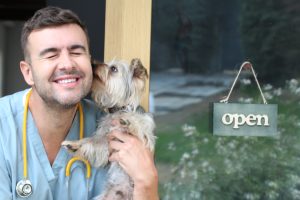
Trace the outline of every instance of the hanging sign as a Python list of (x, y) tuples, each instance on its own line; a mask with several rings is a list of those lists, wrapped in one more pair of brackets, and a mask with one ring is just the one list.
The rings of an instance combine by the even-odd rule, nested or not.
[[(226, 98), (220, 101), (220, 103), (213, 103), (213, 134), (221, 136), (278, 136), (277, 127), (277, 104), (267, 104), (267, 103), (255, 74), (254, 70), (250, 62), (244, 62), (242, 65)], [(229, 98), (239, 76), (241, 71), (244, 68), (250, 68), (257, 84), (259, 90), (263, 99), (264, 104), (233, 103), (228, 103)]]

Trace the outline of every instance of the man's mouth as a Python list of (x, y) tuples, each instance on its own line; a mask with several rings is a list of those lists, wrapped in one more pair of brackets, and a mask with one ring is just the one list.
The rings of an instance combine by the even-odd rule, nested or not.
[(77, 79), (79, 78), (72, 78), (68, 79), (64, 79), (58, 80), (56, 82), (60, 84), (64, 84), (73, 83), (79, 80)]
[(69, 72), (63, 71), (59, 71), (53, 74), (51, 78), (49, 79), (56, 83), (58, 84), (65, 85), (73, 85), (79, 82), (84, 76), (83, 72), (75, 70), (71, 70), (73, 71), (67, 71)]
[(53, 80), (55, 84), (56, 83), (59, 86), (66, 88), (73, 88), (77, 87), (80, 82), (81, 77), (79, 76), (64, 76), (62, 77), (58, 77), (58, 78)]

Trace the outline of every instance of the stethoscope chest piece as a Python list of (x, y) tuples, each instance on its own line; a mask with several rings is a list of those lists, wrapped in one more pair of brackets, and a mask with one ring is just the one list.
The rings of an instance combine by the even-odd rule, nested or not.
[(27, 179), (22, 179), (24, 180), (21, 180), (17, 183), (16, 187), (16, 191), (19, 197), (23, 197), (24, 198), (28, 197), (32, 194), (32, 190), (33, 190), (31, 182)]

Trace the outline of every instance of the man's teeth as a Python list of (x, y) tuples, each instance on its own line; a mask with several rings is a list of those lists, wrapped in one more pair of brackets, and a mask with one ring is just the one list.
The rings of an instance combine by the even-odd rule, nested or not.
[(75, 77), (74, 79), (67, 79), (59, 80), (58, 83), (64, 84), (69, 83), (76, 82), (76, 81)]

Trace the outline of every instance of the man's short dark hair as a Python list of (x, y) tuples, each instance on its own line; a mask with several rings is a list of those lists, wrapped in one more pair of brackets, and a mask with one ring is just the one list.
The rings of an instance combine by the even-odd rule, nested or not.
[(29, 58), (27, 46), (28, 41), (28, 37), (32, 31), (41, 29), (49, 27), (53, 27), (60, 26), (68, 24), (76, 24), (80, 26), (83, 30), (84, 31), (87, 38), (89, 44), (89, 40), (86, 26), (84, 25), (76, 14), (70, 10), (66, 9), (64, 9), (57, 7), (49, 6), (36, 11), (35, 14), (27, 21), (26, 21), (23, 27), (21, 37), (21, 44), (25, 58)]

